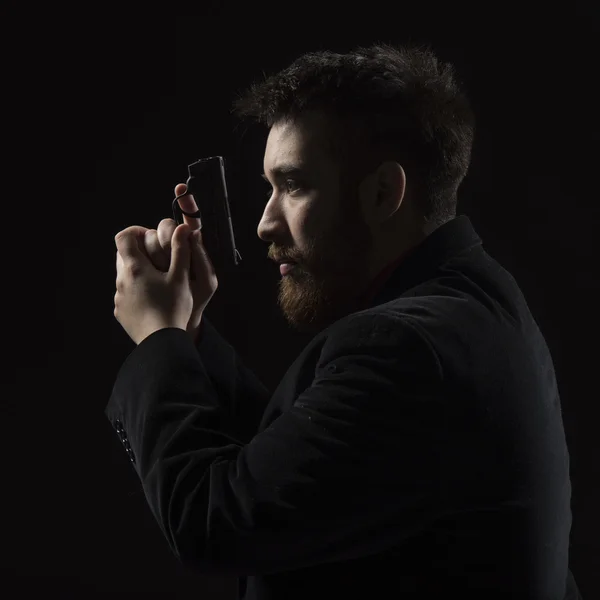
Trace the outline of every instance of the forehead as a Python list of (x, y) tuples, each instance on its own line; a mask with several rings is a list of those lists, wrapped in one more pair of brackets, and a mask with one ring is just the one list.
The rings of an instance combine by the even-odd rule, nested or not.
[(324, 166), (330, 167), (332, 161), (325, 144), (327, 128), (327, 124), (323, 116), (313, 113), (309, 113), (293, 122), (289, 121), (276, 123), (271, 127), (266, 144), (264, 159), (264, 167), (265, 173), (276, 170), (279, 164), (295, 164), (311, 172), (322, 171)]

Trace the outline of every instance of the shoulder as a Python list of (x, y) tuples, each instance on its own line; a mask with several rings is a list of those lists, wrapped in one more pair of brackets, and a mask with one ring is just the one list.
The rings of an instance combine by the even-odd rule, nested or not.
[(383, 305), (347, 316), (334, 324), (329, 328), (322, 347), (317, 369), (328, 368), (330, 371), (335, 363), (336, 368), (364, 365), (375, 369), (399, 373), (427, 373), (427, 376), (442, 379), (442, 372), (438, 355), (425, 330), (415, 317), (404, 311), (393, 310)]

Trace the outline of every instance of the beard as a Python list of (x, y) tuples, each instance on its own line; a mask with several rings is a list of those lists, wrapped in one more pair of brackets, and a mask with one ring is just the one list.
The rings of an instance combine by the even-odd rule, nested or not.
[(334, 221), (330, 226), (312, 239), (305, 255), (279, 283), (278, 304), (289, 325), (297, 331), (315, 334), (347, 315), (361, 309), (359, 302), (369, 283), (369, 267), (373, 244), (372, 236), (359, 211), (357, 198), (351, 198), (355, 202), (340, 211), (340, 218)]

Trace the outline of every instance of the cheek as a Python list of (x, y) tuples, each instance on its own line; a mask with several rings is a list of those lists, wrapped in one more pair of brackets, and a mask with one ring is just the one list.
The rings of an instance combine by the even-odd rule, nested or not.
[(327, 217), (319, 204), (311, 200), (304, 202), (300, 202), (290, 211), (289, 218), (290, 229), (295, 238), (302, 239), (309, 239), (320, 234), (326, 221)]
[(358, 197), (354, 188), (352, 192), (346, 194), (340, 203), (338, 194), (332, 194), (328, 196), (321, 194), (299, 204), (289, 215), (289, 225), (294, 245), (299, 252), (308, 260), (313, 260), (325, 250), (329, 250), (329, 254), (334, 256), (336, 248), (347, 253), (349, 244), (361, 243), (366, 234), (364, 220), (358, 206)]
[(338, 233), (334, 231), (335, 225), (330, 216), (325, 214), (321, 211), (315, 210), (314, 207), (307, 207), (307, 210), (297, 212), (289, 222), (292, 239), (291, 241), (301, 260), (308, 264), (313, 264), (322, 260), (323, 255), (328, 254), (328, 249), (334, 236)]
[(310, 239), (314, 231), (315, 225), (314, 220), (310, 218), (310, 214), (298, 212), (292, 215), (288, 222), (289, 223), (290, 231), (294, 243), (298, 248), (302, 248), (304, 245), (306, 240)]

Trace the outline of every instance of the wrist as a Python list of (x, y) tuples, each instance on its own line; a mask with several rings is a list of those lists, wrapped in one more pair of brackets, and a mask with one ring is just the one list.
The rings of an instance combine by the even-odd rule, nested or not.
[(187, 330), (188, 334), (192, 337), (194, 344), (198, 343), (200, 338), (201, 324), (201, 316), (197, 319), (195, 319), (188, 324)]

